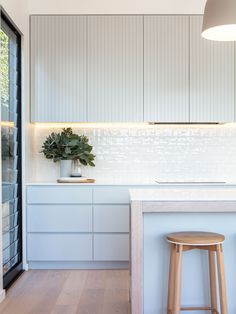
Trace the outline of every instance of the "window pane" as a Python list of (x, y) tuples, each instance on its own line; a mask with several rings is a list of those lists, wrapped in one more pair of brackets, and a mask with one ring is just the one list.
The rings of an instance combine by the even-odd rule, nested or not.
[(1, 76), (1, 96), (2, 116), (2, 120), (6, 120), (7, 116), (4, 115), (4, 110), (6, 113), (9, 111), (4, 109), (9, 107), (9, 87), (10, 83), (9, 78), (9, 38), (3, 30), (1, 28), (0, 33), (0, 38), (1, 42), (0, 51), (0, 56)]
[(4, 284), (6, 287), (12, 279), (11, 272), (15, 271), (15, 267), (22, 262), (21, 235), (22, 230), (21, 225), (21, 166), (20, 141), (21, 143), (20, 125), (20, 121), (17, 116), (20, 112), (20, 91), (21, 85), (20, 75), (19, 37), (9, 23), (2, 19), (1, 23), (0, 36), (1, 43), (0, 48), (0, 58), (1, 74), (0, 78), (1, 98), (1, 139), (2, 149), (1, 153), (2, 163), (2, 215), (3, 249), (3, 262)]

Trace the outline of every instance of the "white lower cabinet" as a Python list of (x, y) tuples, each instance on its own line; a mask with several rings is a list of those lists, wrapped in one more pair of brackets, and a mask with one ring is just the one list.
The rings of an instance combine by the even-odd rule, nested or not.
[(53, 234), (42, 234), (32, 233), (28, 235), (28, 260), (31, 261), (92, 261), (92, 235), (82, 234), (71, 234), (67, 233)]
[(93, 202), (96, 204), (129, 204), (130, 201), (129, 190), (130, 187), (126, 186), (127, 187), (119, 186), (117, 187), (98, 187), (94, 188), (93, 193)]
[(127, 205), (95, 205), (94, 208), (94, 232), (124, 232), (128, 233), (129, 231), (129, 206)]
[(127, 234), (98, 234), (94, 235), (94, 260), (97, 261), (128, 261), (129, 259), (129, 235)]
[(28, 208), (27, 220), (28, 232), (88, 232), (92, 232), (92, 205), (29, 205)]
[[(49, 263), (58, 267), (58, 263), (66, 268), (69, 262), (74, 263), (80, 267), (81, 262), (95, 268), (102, 264), (111, 263), (108, 265), (125, 265), (127, 267), (129, 259), (129, 227), (130, 221), (129, 198), (129, 190), (132, 186), (100, 186), (58, 185), (30, 185), (27, 190), (27, 256), (29, 267), (36, 265), (46, 265), (41, 267), (47, 267)], [(136, 188), (143, 188), (137, 185)]]
[(58, 186), (50, 185), (46, 186), (39, 185), (41, 186), (32, 186), (28, 187), (27, 192), (27, 203), (30, 204), (88, 204), (92, 202), (92, 188), (87, 188), (83, 186), (78, 188), (77, 186), (63, 186), (65, 185)]

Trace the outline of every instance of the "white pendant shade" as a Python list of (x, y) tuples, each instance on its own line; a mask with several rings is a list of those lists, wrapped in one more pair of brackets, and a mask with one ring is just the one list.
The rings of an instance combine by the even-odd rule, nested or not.
[(207, 39), (211, 40), (220, 41), (236, 41), (236, 0), (207, 0), (205, 8), (203, 23), (202, 36)]

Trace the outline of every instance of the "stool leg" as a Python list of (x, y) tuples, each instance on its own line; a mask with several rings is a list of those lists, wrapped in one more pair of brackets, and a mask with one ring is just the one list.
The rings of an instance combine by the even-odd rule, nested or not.
[(172, 244), (170, 246), (170, 258), (169, 271), (169, 275), (168, 292), (168, 299), (167, 310), (167, 314), (172, 314), (173, 309), (173, 305), (174, 287), (174, 281), (175, 263), (175, 246), (176, 245)]
[(219, 289), (220, 295), (221, 313), (222, 314), (228, 314), (227, 302), (226, 291), (225, 275), (224, 270), (224, 266), (223, 253), (222, 244), (219, 244), (215, 247), (217, 247), (217, 255), (218, 273)]
[(182, 257), (183, 245), (176, 245), (175, 248), (175, 276), (174, 289), (173, 314), (180, 314), (180, 305), (181, 287), (181, 279), (182, 261)]
[(214, 314), (218, 313), (217, 298), (216, 278), (215, 259), (215, 252), (211, 251), (208, 251), (209, 265), (210, 284), (211, 303), (212, 313), (213, 314)]

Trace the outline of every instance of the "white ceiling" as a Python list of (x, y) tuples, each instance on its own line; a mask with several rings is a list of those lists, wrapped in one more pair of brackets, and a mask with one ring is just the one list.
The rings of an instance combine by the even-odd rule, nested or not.
[(206, 0), (39, 0), (29, 0), (29, 13), (32, 14), (202, 14)]

